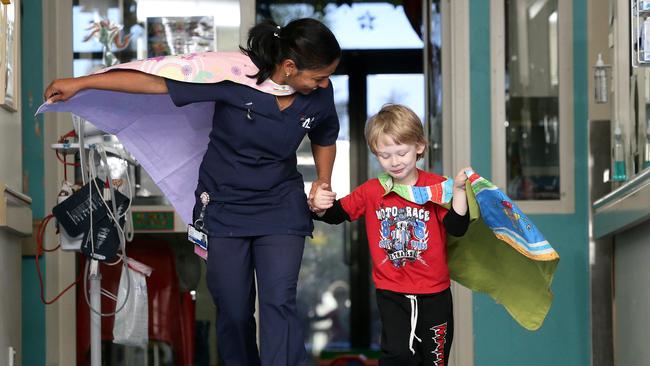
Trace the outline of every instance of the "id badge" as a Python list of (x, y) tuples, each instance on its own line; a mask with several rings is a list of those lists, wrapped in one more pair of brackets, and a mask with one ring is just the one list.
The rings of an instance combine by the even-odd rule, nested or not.
[(209, 193), (203, 192), (200, 196), (202, 207), (199, 218), (192, 224), (188, 225), (188, 240), (194, 244), (194, 252), (199, 256), (205, 260), (207, 260), (208, 252), (208, 235), (204, 229), (204, 225), (203, 221), (205, 214), (206, 209), (210, 201)]
[(208, 237), (206, 233), (196, 228), (191, 223), (188, 227), (188, 240), (198, 246), (207, 251), (208, 245)]

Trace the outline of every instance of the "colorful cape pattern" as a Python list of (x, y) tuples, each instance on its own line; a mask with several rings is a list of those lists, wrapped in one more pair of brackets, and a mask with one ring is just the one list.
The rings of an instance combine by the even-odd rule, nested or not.
[[(101, 130), (116, 135), (124, 146), (137, 160), (149, 174), (186, 223), (191, 223), (194, 194), (198, 180), (199, 167), (208, 145), (214, 110), (214, 102), (194, 103), (180, 108), (175, 106), (168, 94), (135, 94), (91, 89), (82, 91), (67, 101), (53, 104), (43, 104), (36, 113), (51, 112), (71, 112), (85, 119)], [(101, 70), (97, 73), (120, 69), (135, 70), (175, 80), (196, 83), (215, 83), (223, 81), (232, 81), (271, 94), (281, 96), (295, 93), (291, 87), (274, 83), (270, 79), (259, 85), (247, 75), (254, 75), (259, 70), (246, 55), (236, 52), (207, 52), (175, 56), (159, 57), (122, 64)]]
[[(554, 273), (559, 262), (559, 256), (528, 217), (519, 208), (514, 202), (488, 180), (471, 171), (466, 171), (469, 178), (466, 188), (471, 223), (467, 233), (462, 237), (447, 236), (448, 252), (448, 262), (451, 278), (469, 289), (485, 293), (504, 306), (509, 313), (520, 325), (529, 330), (536, 330), (541, 326), (551, 306), (553, 295), (550, 289)], [(394, 192), (403, 198), (419, 204), (429, 201), (448, 207), (453, 193), (453, 179), (448, 179), (444, 182), (430, 187), (417, 187), (393, 184), (390, 175), (382, 174), (379, 179), (386, 192)]]

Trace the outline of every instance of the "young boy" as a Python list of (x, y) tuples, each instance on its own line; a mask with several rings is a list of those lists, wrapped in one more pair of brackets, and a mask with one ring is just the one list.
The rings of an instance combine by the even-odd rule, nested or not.
[[(449, 275), (446, 258), (446, 235), (463, 236), (469, 226), (469, 217), (465, 186), (466, 176), (463, 169), (455, 177), (452, 188), (450, 182), (444, 187), (445, 178), (416, 168), (416, 162), (423, 156), (427, 143), (421, 122), (415, 113), (402, 105), (386, 105), (367, 122), (365, 134), (370, 149), (386, 172), (376, 179), (371, 179), (340, 200), (335, 200), (336, 195), (323, 184), (317, 190), (310, 204), (318, 219), (333, 224), (355, 220), (365, 215), (367, 235), (373, 266), (373, 278), (377, 289), (376, 294), (382, 329), (380, 365), (446, 365), (453, 338), (453, 317)], [(452, 205), (450, 210), (421, 197), (426, 188), (411, 187), (432, 187), (428, 192), (442, 192), (453, 189)], [(408, 200), (402, 197), (407, 190), (414, 192)]]

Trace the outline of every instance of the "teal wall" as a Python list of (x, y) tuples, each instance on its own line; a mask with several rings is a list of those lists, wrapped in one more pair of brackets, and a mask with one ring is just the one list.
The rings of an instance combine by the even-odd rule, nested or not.
[[(22, 0), (21, 23), (21, 36), (22, 106), (23, 172), (25, 191), (32, 199), (32, 210), (34, 219), (43, 219), (45, 210), (44, 170), (43, 157), (44, 150), (43, 127), (43, 119), (42, 115), (34, 117), (35, 112), (42, 100), (43, 82), (43, 51), (42, 0)], [(45, 309), (39, 297), (39, 285), (36, 274), (34, 257), (22, 257), (22, 355), (23, 365), (38, 366), (45, 366)]]
[[(474, 295), (473, 313), (474, 321), (475, 365), (480, 366), (540, 366), (545, 365), (589, 366), (590, 362), (589, 288), (588, 267), (587, 126), (588, 65), (587, 58), (587, 0), (573, 0), (573, 34), (574, 112), (575, 196), (575, 213), (568, 215), (531, 215), (532, 219), (559, 253), (561, 258), (552, 288), (555, 297), (550, 311), (543, 326), (536, 332), (527, 331), (515, 323), (502, 307), (485, 295)], [(472, 164), (479, 173), (491, 171), (490, 130), (490, 69), (489, 0), (470, 0), (470, 72), (471, 82)]]
[(490, 1), (480, 0), (470, 0), (470, 89), (471, 107), (470, 111), (471, 119), (471, 162), (474, 169), (487, 179), (491, 179), (491, 147), (490, 143), (491, 129), (491, 85), (490, 78), (491, 74), (490, 45)]

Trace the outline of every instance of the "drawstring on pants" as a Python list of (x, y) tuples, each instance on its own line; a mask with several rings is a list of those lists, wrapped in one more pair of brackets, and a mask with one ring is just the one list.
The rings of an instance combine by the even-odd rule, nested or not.
[(422, 341), (415, 333), (417, 322), (418, 314), (417, 297), (414, 295), (404, 295), (410, 300), (411, 310), (410, 324), (411, 326), (410, 331), (409, 344), (409, 348), (412, 353), (415, 354), (415, 349), (414, 351), (413, 344), (415, 338), (420, 342)]

